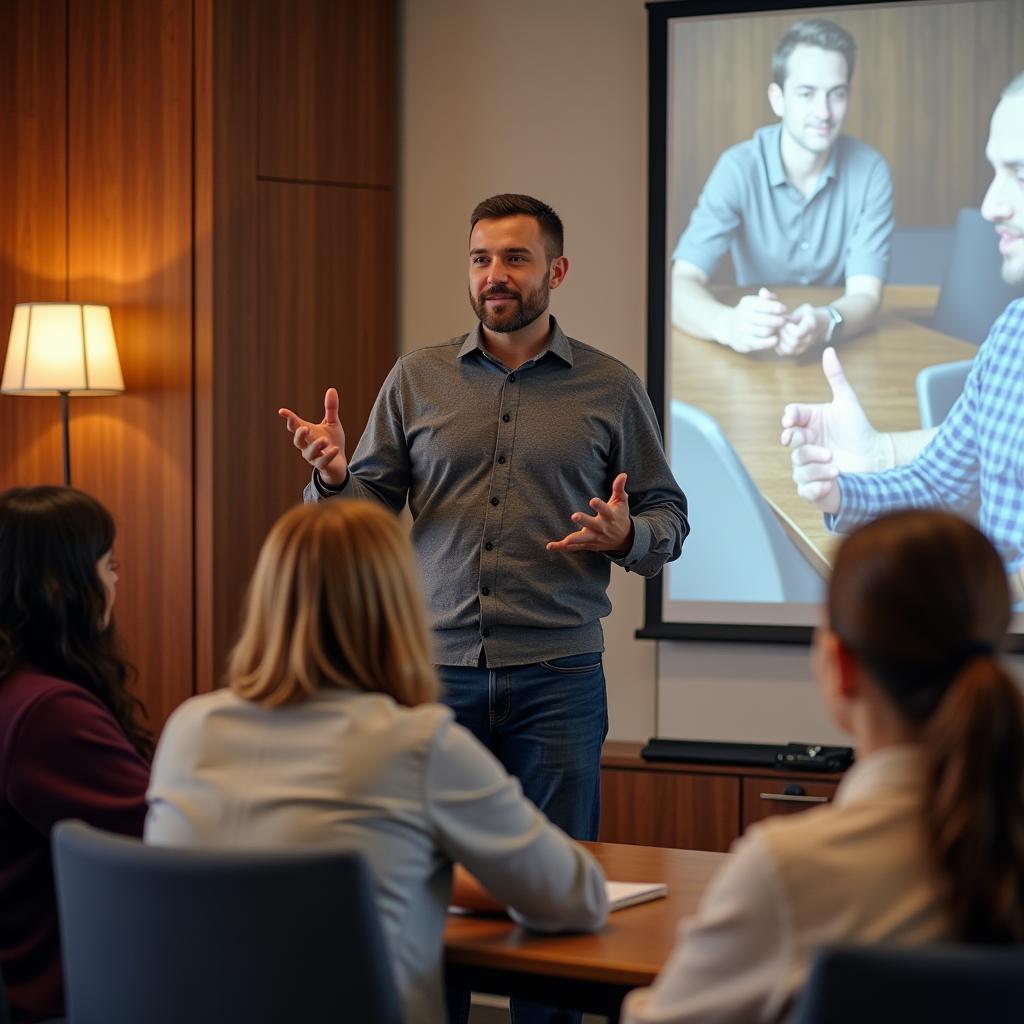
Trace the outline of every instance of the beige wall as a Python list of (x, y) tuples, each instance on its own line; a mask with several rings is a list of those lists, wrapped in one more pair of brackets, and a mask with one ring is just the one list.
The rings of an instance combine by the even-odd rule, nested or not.
[[(405, 0), (401, 25), (399, 272), (400, 344), (403, 351), (468, 330), (473, 321), (466, 299), (465, 250), (468, 214), (476, 200), (501, 191), (533, 192), (556, 206), (565, 221), (571, 270), (552, 307), (569, 333), (609, 351), (645, 374), (646, 186), (646, 18), (643, 0), (521, 0), (512, 7), (473, 0)], [(766, 741), (838, 739), (817, 706), (805, 648), (767, 645), (653, 643), (632, 639), (643, 615), (643, 582), (616, 570), (611, 589), (615, 612), (605, 621), (612, 738), (644, 739), (653, 734)]]

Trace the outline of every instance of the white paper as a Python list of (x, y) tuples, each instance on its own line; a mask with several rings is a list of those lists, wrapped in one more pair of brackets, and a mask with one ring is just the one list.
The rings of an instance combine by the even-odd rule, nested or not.
[(610, 910), (614, 911), (643, 902), (660, 898), (667, 896), (667, 885), (663, 883), (646, 883), (606, 881), (606, 889)]

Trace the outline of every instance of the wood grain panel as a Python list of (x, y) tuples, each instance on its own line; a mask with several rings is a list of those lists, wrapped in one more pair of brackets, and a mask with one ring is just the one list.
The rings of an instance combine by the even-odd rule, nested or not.
[(294, 0), (259, 4), (259, 175), (310, 181), (392, 187), (395, 173), (395, 4), (384, 0)]
[(604, 768), (601, 774), (602, 820), (600, 834), (601, 841), (715, 851), (726, 851), (737, 833), (740, 811), (740, 778), (727, 776), (678, 774)]
[[(211, 342), (209, 400), (197, 377), (198, 449), (212, 453), (198, 480), (212, 494), (209, 526), (212, 569), (209, 594), (198, 595), (198, 687), (213, 685), (221, 676), (228, 648), (236, 630), (242, 598), (260, 545), (270, 525), (285, 508), (300, 500), (308, 469), (293, 448), (276, 409), (287, 404), (311, 418), (320, 418), (324, 388), (334, 383), (341, 392), (350, 452), (359, 438), (372, 401), (395, 358), (393, 192), (389, 190), (262, 180), (258, 177), (260, 46), (280, 31), (293, 31), (305, 65), (329, 65), (344, 58), (309, 35), (309, 25), (294, 25), (285, 5), (219, 0), (212, 10), (212, 130), (196, 144), (213, 152), (212, 162), (197, 154), (197, 166), (212, 176)], [(387, 62), (374, 67), (379, 79), (359, 82), (359, 91), (388, 94), (394, 83), (383, 79)], [(299, 5), (322, 31), (332, 8), (346, 5)], [(394, 139), (395, 124), (391, 105), (385, 103), (374, 131)], [(355, 94), (333, 99), (351, 106), (357, 124), (364, 100)], [(305, 68), (312, 81), (329, 82), (332, 73), (327, 66)], [(371, 143), (353, 134), (348, 143), (369, 147), (367, 158), (373, 163)], [(323, 125), (311, 120), (307, 130), (330, 135)], [(205, 346), (203, 329), (197, 319), (197, 341)], [(204, 531), (206, 508), (200, 508), (198, 524)], [(197, 177), (197, 197), (207, 187)]]
[[(893, 175), (896, 222), (901, 225), (953, 223), (959, 207), (978, 206), (992, 174), (983, 157), (989, 121), (1001, 88), (1024, 66), (1023, 0), (981, 0), (975, 3), (915, 4), (888, 10), (846, 9), (821, 12), (852, 32), (859, 46), (846, 132), (876, 147), (887, 158)], [(670, 90), (669, 240), (673, 247), (720, 152), (751, 136), (756, 127), (775, 122), (767, 100), (772, 50), (794, 19), (793, 15), (755, 15), (682, 20), (673, 37), (675, 75)]]
[(70, 5), (69, 299), (110, 304), (126, 386), (124, 397), (73, 400), (73, 480), (108, 505), (118, 521), (121, 586), (117, 615), (130, 657), (139, 667), (141, 690), (156, 725), (192, 691), (192, 411), (191, 0), (74, 0)]
[[(244, 592), (259, 549), (272, 523), (289, 507), (299, 501), (310, 474), (275, 411), (285, 404), (313, 420), (321, 417), (324, 388), (335, 384), (342, 397), (342, 421), (347, 427), (349, 452), (354, 448), (380, 386), (393, 361), (395, 329), (390, 291), (394, 265), (393, 196), (385, 192), (260, 182), (251, 219), (256, 228), (254, 249), (236, 260), (235, 273), (251, 280), (253, 305), (246, 319), (249, 331), (218, 337), (218, 394), (232, 412), (233, 424), (214, 444), (218, 466), (228, 467), (232, 492), (223, 499), (234, 512), (217, 535), (218, 595), (217, 665), (224, 665), (226, 644), (235, 631)], [(245, 444), (237, 444), (238, 424), (244, 424)]]
[[(66, 252), (65, 33), (65, 0), (4, 0), (0, 5), (0, 250), (0, 351), (5, 355), (14, 303), (26, 301), (63, 301), (66, 296)], [(62, 482), (60, 403), (56, 397), (0, 396), (0, 488)]]

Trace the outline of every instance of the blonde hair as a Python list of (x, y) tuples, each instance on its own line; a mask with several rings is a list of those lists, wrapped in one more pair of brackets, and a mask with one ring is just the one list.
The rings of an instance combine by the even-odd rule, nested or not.
[(326, 686), (390, 694), (401, 705), (412, 706), (436, 699), (440, 687), (431, 656), (431, 638), (411, 548), (395, 516), (376, 504), (357, 500), (337, 500), (293, 508), (279, 519), (263, 544), (250, 587), (240, 636), (231, 653), (228, 668), (228, 684), (237, 695), (269, 708), (302, 701)]

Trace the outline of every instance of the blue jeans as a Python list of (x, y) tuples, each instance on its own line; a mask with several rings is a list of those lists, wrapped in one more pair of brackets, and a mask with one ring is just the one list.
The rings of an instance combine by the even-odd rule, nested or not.
[[(600, 755), (608, 727), (606, 690), (601, 653), (586, 653), (543, 662), (499, 668), (441, 666), (442, 700), (452, 708), (460, 724), (469, 729), (521, 783), (524, 792), (552, 821), (577, 840), (597, 839), (600, 810)], [(581, 1015), (515, 999), (511, 1005), (512, 1024), (534, 1024), (579, 1021)], [(450, 1022), (465, 1021), (468, 1015), (468, 997), (449, 992)]]

